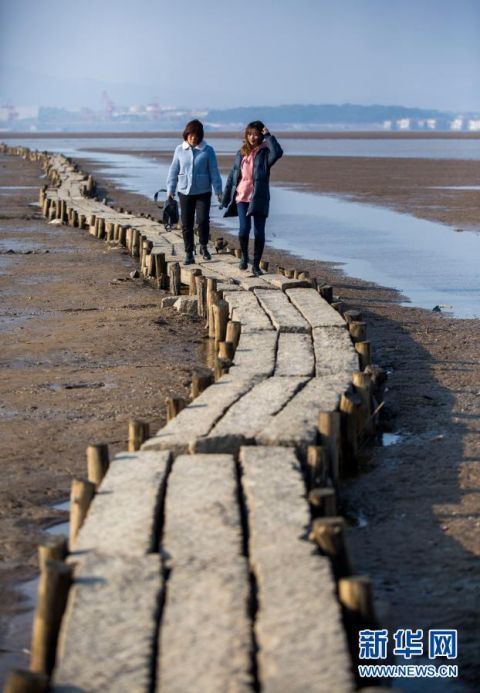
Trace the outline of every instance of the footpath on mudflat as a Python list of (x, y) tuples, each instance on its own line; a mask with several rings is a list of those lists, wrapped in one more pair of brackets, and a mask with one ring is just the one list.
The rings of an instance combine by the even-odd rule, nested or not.
[(336, 492), (342, 474), (355, 466), (359, 441), (373, 432), (379, 403), (379, 376), (370, 363), (370, 346), (360, 314), (334, 302), (331, 287), (321, 286), (305, 272), (263, 266), (264, 274), (258, 278), (238, 269), (238, 252), (219, 240), (210, 246), (212, 259), (183, 268), (178, 259), (184, 248), (180, 233), (150, 218), (114, 209), (95, 198), (95, 182), (64, 157), (2, 145), (2, 151), (42, 161), (51, 184), (39, 191), (43, 215), (53, 224), (68, 224), (109, 243), (123, 245), (139, 262), (140, 275), (173, 294), (162, 299), (183, 312), (204, 316), (217, 355), (214, 375), (193, 377), (191, 401), (170, 400), (168, 424), (150, 436), (144, 422), (131, 422), (130, 449), (110, 460), (103, 446), (92, 446), (89, 479), (73, 483), (69, 551), (53, 545), (43, 561), (32, 645), (32, 671), (54, 691), (200, 691), (342, 692), (355, 690), (355, 662), (359, 628), (374, 624), (370, 580), (354, 574), (344, 541), (344, 519), (337, 515)]

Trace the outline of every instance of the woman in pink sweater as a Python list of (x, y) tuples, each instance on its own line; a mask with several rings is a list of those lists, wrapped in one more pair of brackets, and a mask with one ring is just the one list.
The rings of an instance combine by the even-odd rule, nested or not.
[(278, 142), (261, 121), (253, 121), (246, 126), (243, 145), (237, 153), (226, 183), (223, 199), (223, 207), (227, 208), (224, 216), (239, 216), (239, 239), (242, 255), (239, 267), (243, 270), (247, 270), (249, 261), (248, 248), (252, 219), (254, 224), (254, 255), (252, 268), (254, 275), (258, 276), (262, 273), (259, 266), (265, 243), (265, 225), (269, 210), (269, 182), (270, 170), (274, 163), (283, 155), (283, 151)]

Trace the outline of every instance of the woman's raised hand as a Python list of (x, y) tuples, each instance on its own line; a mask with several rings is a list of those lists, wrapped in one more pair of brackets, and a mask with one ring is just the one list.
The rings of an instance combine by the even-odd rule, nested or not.
[(268, 128), (266, 127), (265, 126), (262, 130), (262, 134), (265, 135), (269, 135), (270, 133)]

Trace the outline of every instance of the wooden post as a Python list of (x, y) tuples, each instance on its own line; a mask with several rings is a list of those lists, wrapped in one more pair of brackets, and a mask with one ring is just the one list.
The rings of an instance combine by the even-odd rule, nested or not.
[(350, 615), (355, 617), (355, 620), (359, 621), (364, 624), (371, 624), (375, 619), (373, 603), (373, 596), (372, 583), (370, 577), (355, 575), (340, 579), (338, 585), (338, 592), (339, 600), (342, 605)]
[(107, 444), (93, 444), (88, 446), (86, 452), (87, 460), (88, 480), (93, 483), (98, 487), (101, 483), (109, 467), (109, 452)]
[(225, 374), (229, 373), (229, 370), (232, 364), (231, 360), (221, 358), (217, 356), (215, 360), (215, 380), (217, 381)]
[(342, 301), (332, 301), (331, 305), (339, 314), (343, 316), (345, 305)]
[(259, 264), (260, 268), (261, 269), (265, 272), (268, 272), (269, 268), (269, 262), (267, 261), (261, 260)]
[(367, 326), (365, 322), (352, 321), (348, 323), (348, 327), (350, 335), (354, 343), (366, 341), (367, 337)]
[(212, 302), (212, 295), (216, 294), (217, 290), (217, 279), (209, 277), (207, 280), (207, 288), (206, 292), (207, 308), (207, 314), (208, 316), (208, 311)]
[(157, 289), (166, 289), (168, 284), (167, 265), (165, 259), (165, 253), (154, 253), (155, 271), (155, 275), (157, 282)]
[(362, 313), (358, 310), (348, 310), (344, 312), (344, 317), (347, 323), (349, 324), (352, 322), (362, 322), (363, 320)]
[(313, 488), (308, 495), (308, 500), (313, 518), (331, 516), (335, 516), (337, 512), (336, 496), (334, 488)]
[(277, 266), (277, 274), (284, 275), (285, 275), (285, 268), (282, 266)]
[(202, 270), (200, 269), (194, 269), (190, 271), (189, 286), (189, 295), (191, 296), (195, 296), (196, 294), (196, 279), (197, 277), (202, 275)]
[(34, 672), (17, 669), (10, 671), (7, 678), (4, 689), (4, 693), (47, 693), (49, 685), (49, 681), (48, 676)]
[(215, 337), (215, 320), (214, 303), (211, 303), (211, 304), (208, 309), (208, 335), (209, 339), (214, 339)]
[(199, 316), (204, 318), (207, 317), (206, 313), (207, 305), (207, 298), (206, 294), (207, 290), (207, 281), (206, 277), (201, 274), (196, 276), (195, 277), (195, 293), (197, 297), (197, 312)]
[(231, 342), (234, 346), (234, 350), (236, 350), (240, 339), (241, 331), (241, 322), (239, 321), (229, 320), (227, 324), (225, 340), (227, 342)]
[(118, 238), (119, 244), (124, 247), (126, 247), (127, 243), (127, 226), (123, 225), (120, 225), (119, 233)]
[(169, 278), (170, 292), (174, 295), (180, 295), (181, 291), (181, 271), (179, 262), (175, 262), (168, 265), (168, 272)]
[(192, 399), (194, 399), (200, 395), (204, 390), (214, 382), (214, 375), (211, 370), (206, 373), (194, 372), (192, 377), (191, 392)]
[(140, 450), (142, 444), (150, 437), (150, 428), (148, 423), (140, 420), (130, 419), (128, 426), (128, 452)]
[(140, 233), (138, 229), (134, 228), (132, 230), (132, 238), (131, 255), (134, 257), (139, 257), (140, 253)]
[(347, 576), (351, 574), (351, 565), (346, 545), (344, 533), (345, 524), (344, 519), (340, 516), (319, 518), (314, 520), (310, 538), (315, 541), (323, 553), (331, 559), (333, 571), (336, 579)]
[(328, 454), (324, 447), (310, 445), (307, 449), (306, 471), (307, 473), (307, 488), (310, 489), (317, 487), (327, 487), (329, 476), (329, 465)]
[(70, 521), (69, 544), (71, 550), (78, 533), (84, 521), (91, 503), (95, 494), (95, 485), (87, 480), (79, 479), (72, 480), (70, 503)]
[(237, 259), (241, 259), (242, 255), (242, 253), (241, 249), (237, 248), (235, 248), (234, 251), (235, 256)]
[(320, 412), (319, 416), (318, 425), (320, 436), (320, 442), (322, 446), (326, 450), (330, 475), (335, 486), (338, 482), (339, 476), (339, 460), (340, 438), (340, 413), (337, 411), (329, 411), (327, 412)]
[(219, 358), (233, 361), (235, 349), (233, 343), (228, 341), (218, 342), (218, 348)]
[(227, 302), (222, 299), (213, 305), (215, 328), (215, 339), (217, 344), (220, 342), (225, 341), (226, 330), (229, 314), (229, 307)]
[(354, 372), (352, 375), (352, 381), (356, 393), (362, 398), (362, 405), (358, 415), (359, 435), (372, 435), (374, 431), (374, 423), (371, 415), (372, 411), (371, 402), (371, 378), (369, 374), (364, 372)]
[(38, 552), (39, 568), (41, 573), (45, 568), (47, 560), (64, 561), (68, 553), (68, 542), (66, 536), (60, 535), (53, 535), (46, 538), (38, 547)]
[(178, 397), (167, 397), (165, 401), (166, 401), (166, 405), (167, 421), (171, 420), (182, 410), (189, 404), (184, 398)]
[(61, 622), (65, 608), (70, 587), (72, 582), (73, 572), (73, 565), (55, 561), (47, 561), (44, 569), (40, 576), (38, 592), (38, 601), (33, 624), (30, 668), (33, 672), (50, 675), (54, 667), (56, 655), (56, 648)]
[(360, 368), (362, 371), (371, 364), (371, 348), (370, 341), (364, 341), (362, 342), (357, 342), (355, 345), (355, 349), (359, 355), (360, 363)]
[(295, 270), (291, 269), (285, 269), (284, 274), (286, 278), (292, 279), (294, 278)]
[(362, 403), (361, 397), (355, 393), (343, 394), (340, 401), (341, 423), (342, 449), (342, 472), (355, 471), (358, 466), (358, 423), (359, 413)]

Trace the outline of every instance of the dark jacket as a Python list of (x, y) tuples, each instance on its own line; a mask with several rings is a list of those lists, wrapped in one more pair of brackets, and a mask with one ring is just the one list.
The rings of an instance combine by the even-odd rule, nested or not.
[[(257, 214), (263, 216), (268, 217), (270, 196), (269, 186), (270, 169), (277, 160), (282, 157), (283, 151), (275, 137), (270, 134), (265, 136), (264, 141), (267, 146), (259, 150), (254, 159), (253, 174), (253, 194), (247, 210), (247, 215)], [(241, 177), (241, 164), (243, 156), (239, 150), (235, 157), (234, 163), (228, 176), (224, 191), (222, 205), (226, 210), (224, 217), (238, 216), (236, 201), (236, 190)]]

